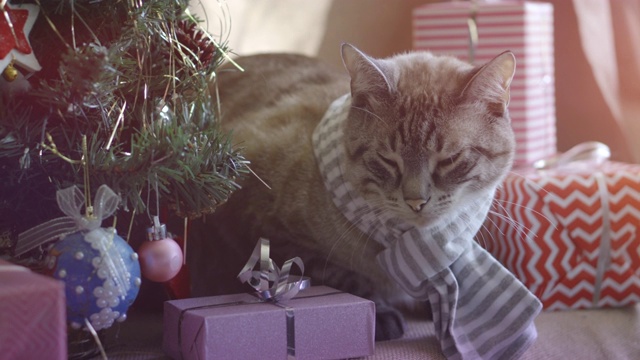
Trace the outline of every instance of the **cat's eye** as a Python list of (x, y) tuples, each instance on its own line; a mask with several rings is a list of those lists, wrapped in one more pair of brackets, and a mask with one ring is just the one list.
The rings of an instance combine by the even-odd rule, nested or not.
[(446, 168), (450, 167), (455, 164), (462, 155), (463, 151), (459, 151), (453, 155), (443, 159), (443, 160), (438, 161), (437, 165), (437, 168)]
[(393, 176), (391, 172), (387, 167), (382, 164), (382, 162), (375, 158), (364, 159), (364, 164), (368, 171), (375, 177), (379, 180), (383, 181), (387, 181)]
[(446, 176), (453, 182), (459, 184), (471, 181), (478, 177), (471, 174), (477, 163), (477, 162), (470, 160), (461, 160), (448, 172)]
[(391, 157), (380, 152), (377, 152), (378, 157), (386, 164), (393, 168), (400, 174), (402, 173), (402, 169), (400, 164), (396, 160)]
[(377, 180), (381, 182), (380, 185), (385, 184), (393, 186), (398, 186), (401, 179), (401, 169), (399, 164), (394, 160), (390, 158), (382, 156), (380, 153), (376, 153), (377, 156), (372, 156), (364, 158), (364, 164), (367, 169)]
[(473, 171), (477, 164), (477, 159), (472, 152), (462, 150), (437, 162), (436, 169), (436, 178), (450, 184), (460, 184), (480, 179)]

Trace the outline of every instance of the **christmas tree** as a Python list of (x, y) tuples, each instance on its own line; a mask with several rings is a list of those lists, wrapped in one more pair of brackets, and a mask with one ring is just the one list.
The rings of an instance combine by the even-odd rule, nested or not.
[[(230, 135), (222, 132), (217, 121), (219, 117), (215, 83), (216, 70), (227, 57), (226, 45), (201, 29), (200, 22), (189, 11), (189, 2), (180, 0), (37, 0), (31, 4), (15, 0), (4, 5), (0, 19), (0, 90), (0, 231), (13, 241), (18, 233), (61, 214), (55, 202), (56, 191), (74, 184), (82, 189), (89, 183), (92, 191), (105, 183), (122, 198), (120, 210), (145, 217), (159, 212), (158, 205), (182, 217), (195, 217), (211, 212), (237, 188), (237, 179), (247, 173), (247, 163), (231, 143)], [(88, 181), (84, 177), (80, 159), (88, 166)], [(85, 159), (82, 150), (83, 136), (86, 140)]]

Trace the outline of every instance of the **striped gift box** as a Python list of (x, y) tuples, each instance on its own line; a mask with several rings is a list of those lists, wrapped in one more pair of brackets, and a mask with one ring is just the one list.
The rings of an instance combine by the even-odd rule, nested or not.
[(518, 170), (508, 175), (499, 191), (482, 230), (476, 238), (490, 253), (511, 271), (540, 299), (547, 310), (571, 309), (624, 306), (640, 301), (640, 165), (610, 162), (598, 165), (589, 162), (581, 165), (571, 164), (548, 170)]
[[(437, 54), (451, 55), (478, 65), (486, 63), (505, 50), (511, 50), (517, 58), (517, 69), (511, 87), (511, 101), (509, 107), (517, 145), (516, 149), (515, 166), (523, 166), (556, 153), (553, 23), (553, 8), (551, 4), (516, 1), (484, 2), (453, 1), (455, 2), (428, 4), (413, 10), (414, 49), (427, 50)], [(469, 28), (470, 19), (474, 19), (478, 37), (475, 45), (474, 60), (470, 59), (471, 40)]]

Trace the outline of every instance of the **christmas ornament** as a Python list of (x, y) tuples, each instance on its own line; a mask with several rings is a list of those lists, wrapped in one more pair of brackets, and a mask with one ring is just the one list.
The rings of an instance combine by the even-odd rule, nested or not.
[(172, 238), (167, 236), (166, 225), (160, 224), (157, 215), (154, 219), (155, 225), (148, 229), (148, 241), (144, 242), (138, 250), (142, 273), (144, 277), (152, 281), (159, 282), (165, 282), (174, 278), (179, 272), (183, 264), (183, 255), (182, 250), (178, 244)]
[(13, 66), (13, 62), (11, 62), (5, 69), (2, 74), (2, 76), (5, 80), (9, 82), (13, 82), (18, 76), (18, 70)]
[[(172, 278), (164, 283), (164, 287), (170, 299), (183, 299), (191, 297), (191, 288), (190, 273), (188, 265), (185, 262), (177, 275)], [(175, 238), (176, 242), (181, 245), (181, 238)]]
[(76, 329), (83, 328), (86, 320), (96, 330), (108, 328), (116, 321), (125, 321), (126, 311), (137, 296), (141, 282), (138, 256), (124, 240), (116, 234), (114, 229), (100, 228), (102, 220), (114, 214), (120, 199), (107, 185), (103, 185), (97, 190), (93, 206), (86, 199), (86, 214), (82, 215), (81, 210), (85, 203), (86, 196), (75, 186), (60, 190), (56, 194), (58, 205), (66, 217), (51, 220), (20, 234), (16, 246), (17, 252), (25, 252), (50, 241), (61, 238), (49, 251), (45, 261), (45, 269), (52, 276), (64, 282), (67, 302), (67, 318), (71, 326)]
[(182, 59), (186, 56), (193, 62), (198, 70), (203, 70), (209, 67), (216, 53), (217, 48), (211, 38), (202, 30), (198, 24), (192, 21), (184, 20), (179, 22), (175, 30), (177, 39), (181, 46), (177, 51), (177, 58)]
[(65, 291), (67, 306), (67, 319), (73, 328), (78, 329), (84, 326), (84, 318), (88, 319), (95, 330), (105, 329), (111, 327), (115, 321), (121, 322), (126, 320), (126, 312), (137, 296), (141, 284), (140, 271), (137, 254), (133, 250), (121, 237), (116, 234), (113, 228), (99, 228), (88, 232), (84, 231), (76, 232), (65, 237), (54, 245), (50, 250), (44, 264), (53, 277), (65, 282)]
[[(171, 279), (163, 283), (163, 286), (170, 300), (179, 299), (191, 298), (191, 284), (189, 267), (186, 260), (187, 258), (187, 243), (190, 221), (188, 218), (184, 218), (182, 237), (175, 234), (171, 236), (180, 247), (183, 255), (183, 264), (178, 274)], [(168, 206), (164, 205), (160, 207), (160, 212), (159, 219), (167, 219), (169, 216), (169, 210)]]
[(34, 54), (28, 39), (28, 35), (32, 28), (35, 22), (39, 12), (39, 6), (32, 4), (27, 4), (13, 5), (7, 4), (2, 8), (0, 18), (0, 70), (4, 73), (6, 68), (13, 63), (31, 72), (39, 71), (41, 67)]

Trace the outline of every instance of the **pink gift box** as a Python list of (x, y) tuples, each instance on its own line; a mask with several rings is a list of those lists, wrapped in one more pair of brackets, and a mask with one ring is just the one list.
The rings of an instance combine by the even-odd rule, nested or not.
[[(487, 2), (456, 1), (450, 2), (427, 4), (413, 10), (413, 28), (414, 48), (418, 50), (427, 50), (436, 54), (451, 55), (478, 65), (484, 64), (506, 50), (511, 50), (516, 57), (516, 72), (511, 85), (511, 98), (509, 109), (516, 140), (516, 153), (514, 162), (516, 166), (527, 165), (539, 159), (548, 157), (556, 153), (556, 133), (554, 77), (553, 6), (549, 3), (517, 1)], [(470, 56), (470, 43), (469, 20), (474, 18), (477, 29), (477, 41), (473, 62)]]
[(4, 359), (67, 359), (67, 343), (66, 304), (63, 282), (32, 272), (26, 268), (0, 260), (0, 357)]
[(164, 308), (164, 334), (163, 349), (172, 357), (178, 359), (242, 359), (284, 359), (294, 351), (296, 359), (341, 359), (373, 355), (375, 331), (375, 306), (373, 302), (323, 286), (307, 288), (291, 300), (280, 303), (261, 302), (251, 294), (239, 294), (166, 301)]

